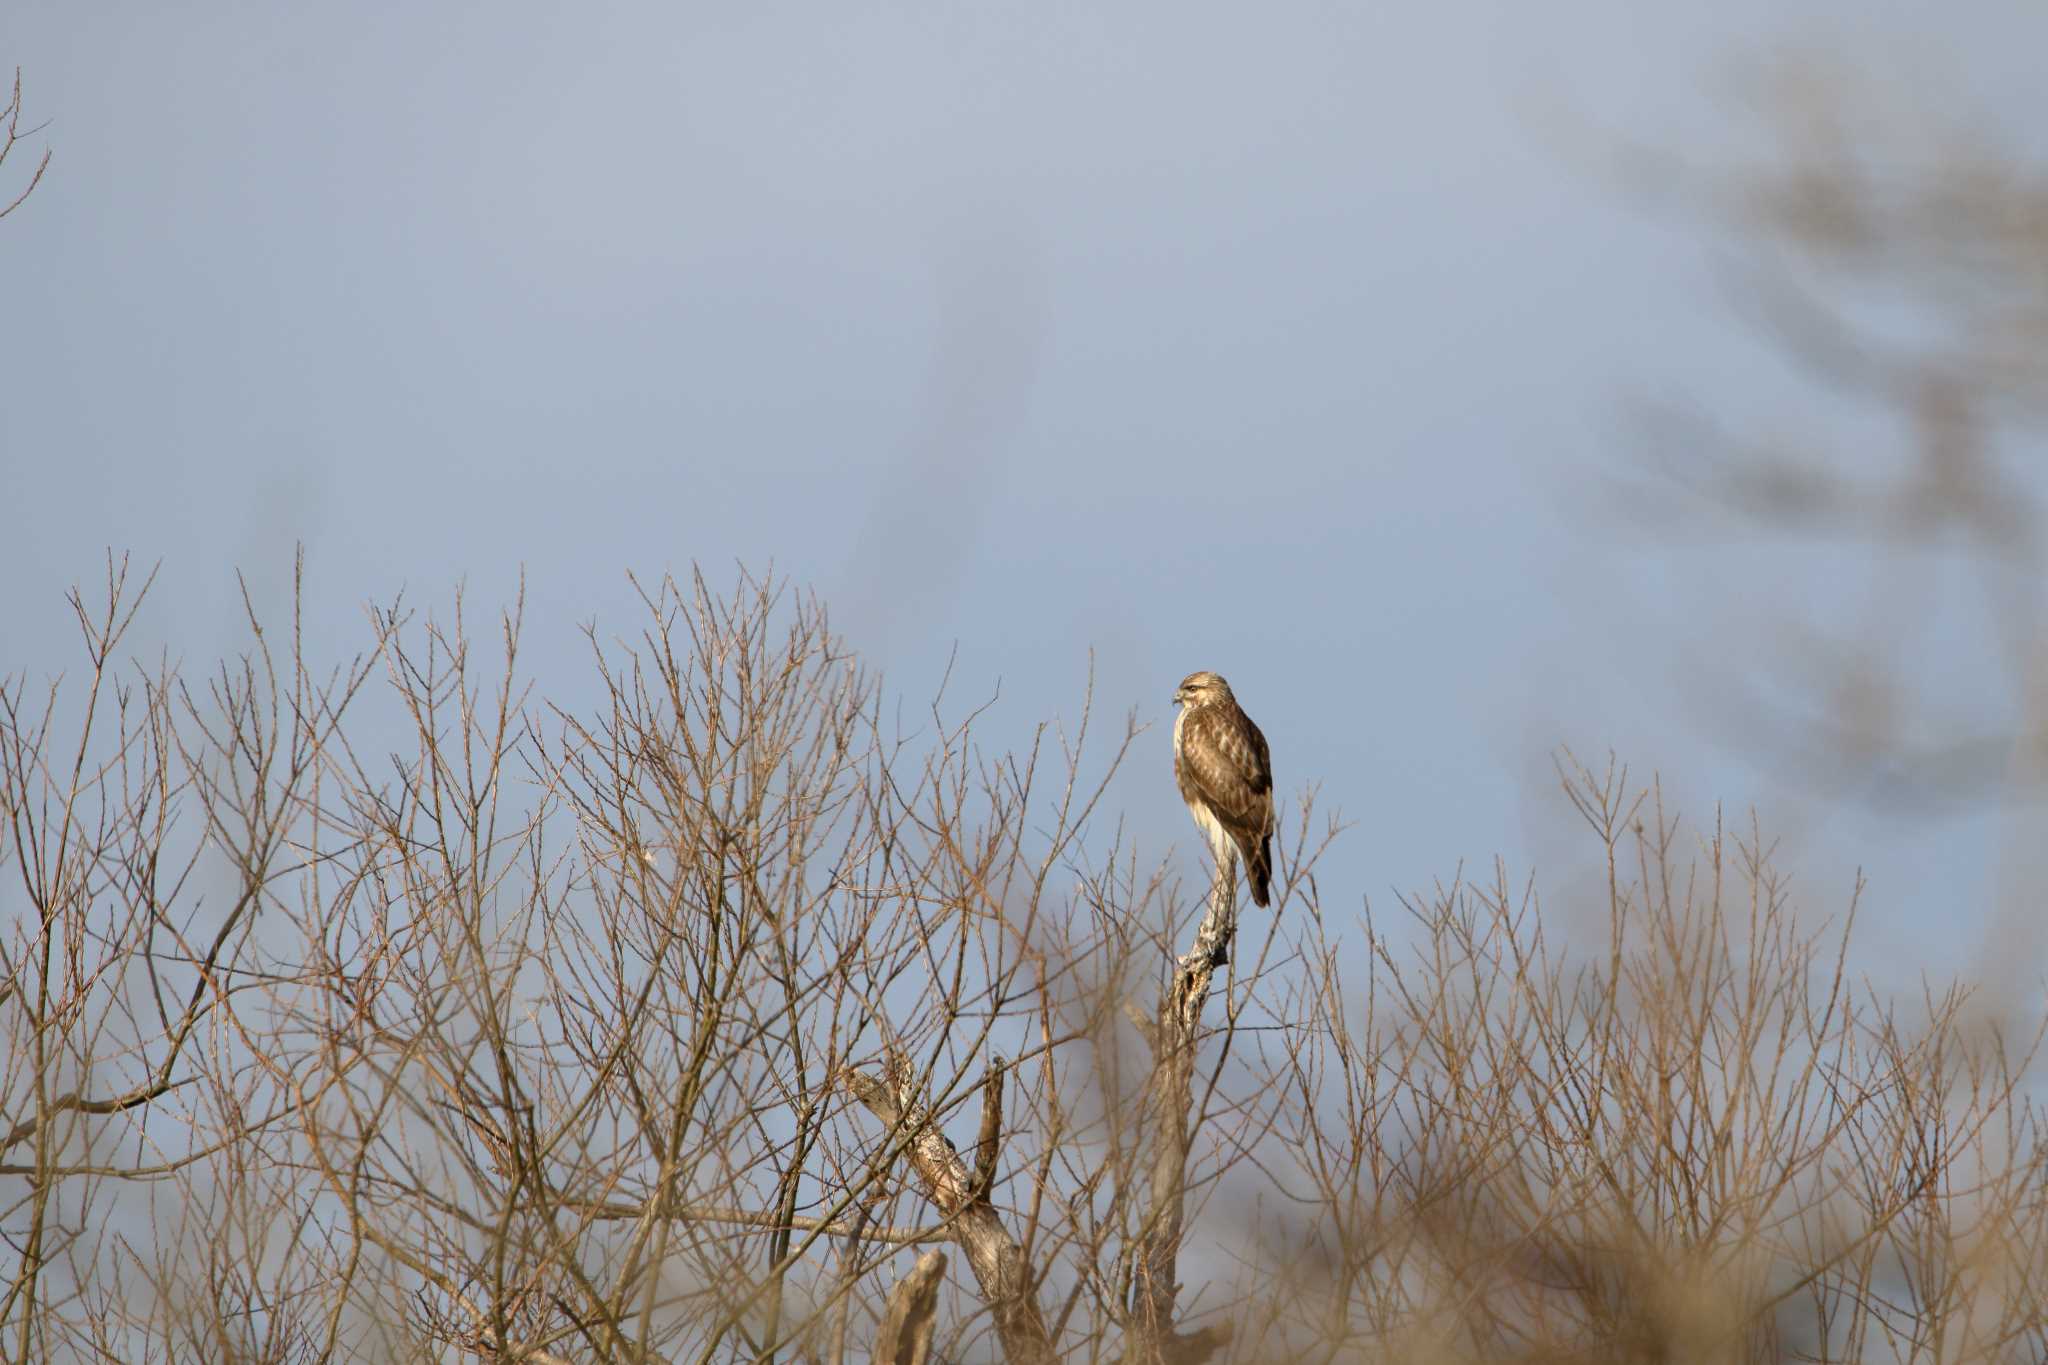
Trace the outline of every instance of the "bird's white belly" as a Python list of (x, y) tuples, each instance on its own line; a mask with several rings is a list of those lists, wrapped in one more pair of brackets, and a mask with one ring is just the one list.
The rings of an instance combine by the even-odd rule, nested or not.
[(1212, 850), (1220, 860), (1226, 853), (1234, 852), (1234, 842), (1206, 805), (1194, 802), (1187, 802), (1192, 817)]
[[(1234, 841), (1216, 819), (1206, 804), (1194, 801), (1186, 801), (1187, 806), (1193, 819), (1202, 833), (1215, 861), (1220, 865), (1236, 855)], [(1173, 736), (1174, 753), (1178, 761), (1183, 752), (1182, 741), (1183, 723), (1192, 708), (1183, 707), (1176, 712)]]

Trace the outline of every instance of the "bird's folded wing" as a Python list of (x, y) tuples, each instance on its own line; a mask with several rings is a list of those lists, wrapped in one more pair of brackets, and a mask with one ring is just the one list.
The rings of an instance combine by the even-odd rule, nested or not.
[(1224, 823), (1238, 829), (1261, 832), (1270, 816), (1271, 779), (1266, 748), (1257, 731), (1217, 708), (1202, 708), (1188, 718), (1181, 761), (1192, 786)]

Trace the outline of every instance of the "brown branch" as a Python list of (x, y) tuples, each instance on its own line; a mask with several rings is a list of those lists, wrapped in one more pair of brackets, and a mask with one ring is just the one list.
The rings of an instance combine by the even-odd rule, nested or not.
[(114, 1115), (149, 1103), (179, 1086), (190, 1083), (190, 1078), (176, 1082), (159, 1075), (119, 1095), (100, 1099), (87, 1098), (75, 1092), (69, 1092), (50, 1102), (43, 1113), (21, 1120), (0, 1137), (0, 1151), (7, 1151), (41, 1131), (59, 1116), (68, 1113), (95, 1115)]
[(876, 1333), (872, 1359), (879, 1365), (927, 1365), (935, 1323), (938, 1292), (948, 1262), (944, 1253), (934, 1249), (921, 1255), (910, 1272), (892, 1289)]
[[(851, 1220), (792, 1216), (785, 1218), (776, 1211), (712, 1205), (672, 1204), (656, 1210), (656, 1216), (677, 1221), (715, 1223), (774, 1230), (786, 1227), (798, 1232), (813, 1232), (833, 1236), (858, 1236), (860, 1240), (890, 1245), (910, 1245), (943, 1239), (950, 1235), (944, 1227), (923, 1228), (868, 1225), (861, 1214)], [(650, 1203), (617, 1201), (589, 1202), (566, 1199), (557, 1201), (561, 1207), (596, 1221), (637, 1221), (648, 1216)]]
[[(5, 122), (4, 134), (0, 134), (0, 163), (4, 163), (7, 156), (22, 136), (19, 131), (19, 122), (22, 106), (21, 71), (16, 67), (11, 101), (4, 108), (0, 108), (0, 120)], [(4, 218), (20, 206), (36, 188), (50, 163), (51, 154), (47, 149), (32, 173), (28, 184), (10, 201), (0, 207), (0, 218)], [(30, 135), (39, 130), (31, 128)]]
[(915, 1069), (899, 1054), (891, 1053), (886, 1065), (887, 1083), (851, 1068), (839, 1072), (842, 1086), (901, 1138), (902, 1146), (929, 1197), (943, 1215), (989, 1303), (1005, 1356), (1014, 1365), (1051, 1365), (1056, 1358), (1033, 1289), (1033, 1280), (1021, 1248), (1009, 1235), (992, 1206), (977, 1198), (974, 1177), (919, 1096)]

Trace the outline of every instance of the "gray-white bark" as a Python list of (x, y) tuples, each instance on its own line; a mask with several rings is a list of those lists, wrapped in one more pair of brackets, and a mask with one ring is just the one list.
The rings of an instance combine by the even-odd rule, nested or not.
[(1127, 1363), (1184, 1362), (1203, 1359), (1229, 1337), (1226, 1325), (1189, 1336), (1176, 1335), (1177, 1260), (1183, 1234), (1187, 1163), (1191, 1141), (1192, 1080), (1202, 1012), (1216, 971), (1227, 963), (1236, 932), (1236, 859), (1227, 854), (1218, 859), (1207, 905), (1190, 951), (1180, 958), (1151, 1027), (1143, 1030), (1155, 1056), (1148, 1100), (1154, 1145), (1147, 1189), (1148, 1205), (1133, 1259), (1130, 1328), (1125, 1353)]
[(904, 1152), (968, 1262), (991, 1309), (998, 1337), (1010, 1365), (1052, 1365), (1055, 1356), (1022, 1249), (1010, 1236), (975, 1177), (940, 1130), (918, 1092), (915, 1070), (904, 1057), (892, 1053), (886, 1065), (887, 1081), (850, 1069), (841, 1073), (842, 1085), (894, 1133), (907, 1139)]

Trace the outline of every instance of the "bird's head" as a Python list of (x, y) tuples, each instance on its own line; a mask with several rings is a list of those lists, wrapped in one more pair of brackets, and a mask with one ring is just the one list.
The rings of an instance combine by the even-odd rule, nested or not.
[(1233, 699), (1228, 683), (1219, 675), (1205, 670), (1192, 673), (1182, 681), (1173, 696), (1174, 703), (1198, 706)]

